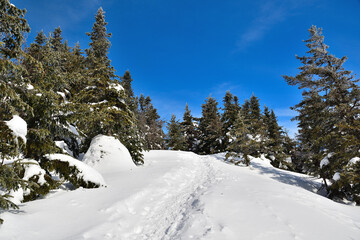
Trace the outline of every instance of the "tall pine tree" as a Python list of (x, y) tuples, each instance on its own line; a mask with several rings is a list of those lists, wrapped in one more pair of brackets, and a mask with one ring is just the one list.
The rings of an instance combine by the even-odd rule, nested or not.
[[(360, 182), (358, 177), (349, 177), (347, 169), (351, 163), (351, 159), (358, 156), (360, 148), (360, 131), (358, 118), (360, 105), (360, 92), (357, 84), (358, 80), (355, 80), (350, 71), (344, 69), (343, 65), (347, 59), (346, 57), (338, 58), (328, 52), (328, 47), (324, 42), (324, 38), (322, 30), (313, 25), (309, 30), (310, 38), (305, 41), (308, 50), (307, 55), (298, 58), (302, 64), (300, 68), (300, 73), (293, 77), (289, 76), (285, 76), (285, 80), (291, 85), (298, 86), (299, 89), (304, 89), (303, 94), (304, 99), (293, 108), (299, 112), (297, 118), (299, 121), (300, 145), (304, 155), (308, 155), (308, 159), (307, 165), (310, 165), (311, 172), (315, 174), (320, 174), (329, 193), (329, 197), (343, 197), (360, 202)], [(333, 176), (341, 176), (339, 180)], [(327, 184), (328, 180), (333, 184)], [(356, 173), (351, 171), (351, 175)]]

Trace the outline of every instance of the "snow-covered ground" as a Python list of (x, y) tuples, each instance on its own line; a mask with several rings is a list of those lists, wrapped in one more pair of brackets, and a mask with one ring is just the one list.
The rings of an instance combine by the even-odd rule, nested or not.
[(199, 156), (192, 153), (171, 151), (151, 151), (145, 154), (145, 166), (125, 171), (104, 171), (103, 174), (107, 187), (95, 189), (78, 189), (74, 191), (58, 191), (51, 194), (46, 198), (21, 205), (20, 211), (14, 211), (3, 213), (4, 224), (0, 228), (0, 239), (38, 240), (43, 239), (123, 239), (127, 240), (156, 239), (254, 239), (275, 240), (302, 239), (331, 240), (360, 239), (360, 208), (334, 202), (313, 192), (320, 186), (317, 181), (307, 176), (288, 172), (273, 168), (266, 160), (253, 159), (250, 167), (241, 167), (228, 164), (222, 161), (222, 155), (208, 156)]

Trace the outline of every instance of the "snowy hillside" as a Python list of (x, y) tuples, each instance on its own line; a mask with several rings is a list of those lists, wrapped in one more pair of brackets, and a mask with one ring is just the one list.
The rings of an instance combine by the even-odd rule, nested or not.
[(4, 224), (0, 228), (0, 239), (37, 239), (151, 239), (260, 239), (268, 240), (309, 239), (323, 240), (336, 239), (360, 239), (360, 208), (337, 203), (314, 193), (320, 184), (308, 176), (288, 172), (273, 168), (265, 159), (252, 159), (251, 167), (240, 167), (224, 163), (221, 155), (211, 156), (200, 156), (187, 152), (165, 151), (151, 151), (145, 154), (145, 166), (125, 171), (103, 171), (103, 177), (107, 184), (107, 188), (89, 189), (78, 189), (74, 191), (61, 190), (51, 194), (45, 199), (30, 202), (19, 206), (21, 210), (3, 213)]

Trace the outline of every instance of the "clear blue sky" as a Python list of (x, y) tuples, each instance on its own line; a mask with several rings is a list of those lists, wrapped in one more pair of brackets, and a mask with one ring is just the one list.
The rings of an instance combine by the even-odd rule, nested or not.
[(281, 124), (292, 132), (296, 129), (296, 123), (291, 123), (290, 118), (295, 114), (289, 111), (289, 107), (298, 103), (301, 98), (301, 92), (294, 87), (287, 86), (281, 75), (295, 75), (300, 64), (294, 54), (303, 55), (306, 50), (302, 41), (308, 38), (307, 30), (312, 24), (324, 29), (325, 41), (330, 47), (329, 51), (338, 57), (346, 55), (349, 59), (345, 67), (360, 75), (360, 0), (250, 0), (246, 1), (236, 0), (115, 0), (11, 0), (17, 7), (29, 10), (26, 16), (32, 30), (28, 37), (28, 44), (32, 41), (37, 32), (42, 31), (49, 32), (61, 25), (64, 39), (68, 39), (70, 46), (79, 41), (82, 49), (88, 48), (89, 39), (84, 33), (91, 31), (95, 13), (101, 5), (105, 11), (109, 30), (113, 35), (111, 39), (112, 45), (109, 57), (120, 76), (129, 69), (134, 79), (133, 86), (136, 94), (150, 95), (162, 118), (168, 120), (173, 112), (178, 118), (182, 118), (186, 102), (195, 116), (200, 116), (202, 103), (211, 94), (221, 103), (227, 89), (239, 97), (241, 103), (253, 93), (260, 98), (260, 103), (274, 109)]

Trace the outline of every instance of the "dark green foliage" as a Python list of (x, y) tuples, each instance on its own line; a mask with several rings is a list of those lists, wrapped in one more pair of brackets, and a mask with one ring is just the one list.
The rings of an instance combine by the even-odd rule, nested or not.
[(176, 121), (176, 116), (173, 114), (170, 121), (167, 126), (168, 133), (167, 134), (167, 147), (172, 150), (185, 150), (184, 143), (185, 145), (185, 140), (183, 135), (182, 134), (182, 130), (180, 122), (177, 119)]
[(247, 166), (250, 164), (250, 160), (249, 156), (253, 151), (252, 146), (255, 142), (251, 139), (250, 134), (248, 127), (245, 122), (245, 120), (240, 111), (239, 111), (235, 120), (234, 125), (230, 132), (231, 140), (230, 144), (227, 147), (226, 159), (236, 164), (237, 165), (241, 163)]
[[(328, 47), (324, 42), (324, 38), (322, 34), (322, 30), (314, 26), (309, 29), (310, 38), (304, 42), (309, 49), (306, 56), (301, 57), (297, 57), (303, 65), (300, 68), (300, 73), (293, 77), (289, 76), (284, 77), (288, 84), (296, 86), (300, 89), (304, 89), (303, 94), (303, 100), (293, 108), (300, 113), (296, 118), (299, 122), (299, 145), (300, 159), (304, 159), (304, 171), (315, 174), (319, 174), (323, 179), (330, 197), (338, 197), (353, 200), (359, 198), (359, 193), (351, 187), (349, 179), (357, 179), (359, 173), (348, 169), (349, 160), (358, 156), (360, 148), (360, 131), (358, 118), (360, 106), (360, 91), (357, 82), (351, 74), (351, 71), (345, 70), (343, 66), (347, 58), (343, 57), (340, 59), (332, 55), (327, 51)], [(321, 162), (326, 156), (330, 162), (325, 166), (320, 166)], [(340, 174), (340, 179), (337, 181), (333, 179), (334, 174)], [(333, 183), (328, 186), (327, 181)]]
[(217, 101), (212, 97), (210, 96), (206, 99), (205, 104), (202, 104), (202, 116), (199, 123), (200, 137), (199, 135), (200, 140), (199, 151), (200, 154), (212, 154), (217, 153), (221, 151), (221, 144), (222, 128), (220, 119), (220, 115), (218, 111), (217, 105)]
[[(23, 114), (31, 112), (31, 107), (22, 99), (26, 93), (26, 83), (22, 78), (23, 69), (19, 64), (19, 60), (23, 53), (21, 47), (23, 40), (23, 34), (30, 31), (30, 29), (24, 17), (26, 11), (18, 9), (7, 0), (4, 0), (0, 2), (0, 92), (0, 173), (0, 188), (4, 192), (0, 194), (0, 209), (18, 208), (11, 200), (10, 192), (15, 191), (21, 188), (25, 188), (30, 187), (27, 181), (22, 180), (19, 175), (21, 170), (21, 165), (16, 161), (11, 164), (4, 164), (4, 160), (12, 157), (16, 157), (24, 151), (24, 143), (21, 138), (16, 138), (4, 122), (11, 119), (14, 114)], [(1, 224), (3, 219), (0, 219)]]
[(139, 103), (139, 112), (138, 119), (140, 132), (142, 137), (144, 141), (144, 150), (154, 150), (165, 149), (165, 135), (162, 129), (164, 122), (160, 118), (157, 112), (157, 110), (153, 105), (149, 96), (145, 98), (142, 93), (138, 101)]
[(83, 187), (84, 188), (97, 188), (101, 186), (97, 183), (96, 183), (89, 181), (84, 180), (82, 176), (80, 176), (81, 171), (75, 166), (70, 166), (68, 162), (66, 162), (59, 160), (53, 160), (49, 161), (44, 161), (43, 166), (50, 171), (54, 171), (58, 176), (66, 181), (69, 181), (73, 186), (75, 188)]
[(191, 112), (189, 109), (188, 104), (186, 104), (185, 111), (183, 117), (183, 122), (181, 123), (182, 133), (182, 134), (184, 138), (184, 150), (190, 151), (197, 152), (198, 146), (197, 141), (199, 137), (199, 132), (194, 123), (195, 119), (192, 117)]
[[(6, 210), (11, 208), (18, 209), (18, 206), (11, 201), (12, 196), (10, 195), (11, 191), (16, 191), (20, 189), (32, 189), (38, 186), (37, 185), (28, 181), (22, 179), (23, 170), (23, 166), (19, 161), (15, 161), (10, 164), (6, 164), (2, 161), (0, 164), (0, 188), (3, 193), (0, 193), (0, 208)], [(0, 224), (4, 221), (0, 218)]]
[(230, 142), (230, 133), (232, 130), (237, 117), (238, 113), (240, 110), (240, 106), (238, 105), (238, 101), (236, 97), (231, 94), (230, 91), (227, 91), (223, 100), (223, 106), (224, 106), (223, 110), (223, 114), (221, 115), (222, 129), (222, 151), (225, 151)]
[(23, 32), (29, 32), (30, 29), (24, 16), (26, 12), (25, 8), (22, 10), (17, 8), (8, 1), (10, 0), (2, 0), (0, 3), (0, 32), (1, 36), (0, 43), (0, 55), (7, 59), (15, 58), (19, 56), (22, 52), (21, 45), (24, 39)]
[(121, 78), (121, 84), (123, 87), (127, 97), (125, 100), (126, 104), (128, 105), (130, 109), (133, 113), (137, 113), (138, 112), (138, 108), (136, 99), (131, 84), (133, 80), (129, 71), (124, 72), (126, 73)]
[[(112, 35), (107, 32), (104, 11), (100, 8), (95, 17), (95, 21), (91, 33), (87, 33), (90, 38), (90, 48), (86, 50), (87, 57), (84, 62), (87, 68), (85, 81), (86, 85), (82, 89), (79, 81), (73, 85), (81, 91), (74, 93), (73, 101), (76, 102), (75, 106), (74, 121), (85, 139), (82, 148), (85, 152), (90, 143), (92, 138), (99, 134), (114, 136), (117, 138), (128, 148), (133, 159), (136, 164), (143, 164), (142, 145), (138, 129), (138, 124), (135, 113), (132, 110), (135, 106), (134, 96), (130, 96), (131, 84), (131, 78), (130, 74), (125, 76), (127, 83), (127, 90), (123, 91), (114, 69), (111, 65), (107, 55), (110, 47), (110, 42), (108, 38)], [(73, 59), (77, 61), (83, 61), (75, 48), (73, 54)], [(80, 72), (83, 70), (78, 68)]]

